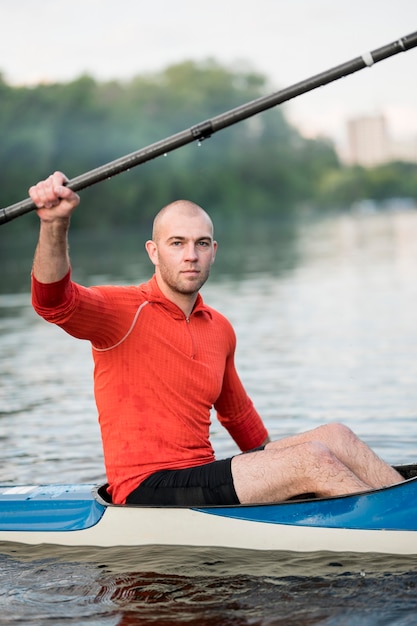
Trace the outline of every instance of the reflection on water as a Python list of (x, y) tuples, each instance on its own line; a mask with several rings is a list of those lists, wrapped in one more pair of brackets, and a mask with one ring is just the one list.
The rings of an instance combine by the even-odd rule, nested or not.
[[(316, 220), (261, 224), (217, 224), (218, 254), (212, 278), (204, 288), (204, 299), (232, 319), (238, 338), (237, 362), (242, 379), (273, 436), (282, 437), (335, 419), (346, 422), (390, 462), (411, 462), (417, 460), (417, 321), (417, 212), (396, 212), (372, 215), (343, 215)], [(138, 554), (93, 553), (87, 550), (59, 555), (50, 548), (2, 547), (0, 551), (0, 604), (6, 624), (17, 619), (26, 624), (57, 623), (90, 624), (242, 624), (412, 624), (415, 617), (417, 575), (414, 560), (384, 560), (378, 568), (376, 559), (346, 557), (278, 555), (266, 555), (218, 553), (189, 555), (189, 566), (165, 549)], [(43, 482), (92, 482), (104, 479), (101, 445), (91, 384), (92, 366), (89, 344), (74, 340), (35, 316), (29, 304), (28, 280), (34, 241), (9, 242), (5, 225), (0, 233), (0, 256), (5, 269), (0, 278), (0, 482), (9, 484)], [(75, 278), (83, 282), (137, 282), (148, 279), (152, 269), (142, 245), (148, 234), (114, 235), (109, 242), (98, 236), (72, 234), (71, 249)], [(219, 456), (236, 450), (214, 418), (213, 440)]]
[[(8, 624), (17, 616), (27, 625), (44, 623), (47, 619), (53, 623), (116, 625), (152, 624), (233, 625), (303, 625), (339, 623), (366, 624), (413, 624), (406, 616), (412, 616), (417, 607), (415, 565), (412, 560), (324, 553), (313, 555), (286, 553), (267, 553), (260, 555), (249, 551), (181, 549), (149, 548), (126, 552), (110, 549), (61, 550), (57, 555), (55, 548), (35, 547), (26, 550), (15, 546), (9, 547), (0, 558), (0, 579), (2, 591), (9, 598), (1, 613)], [(18, 591), (11, 575), (18, 569), (20, 574)]]

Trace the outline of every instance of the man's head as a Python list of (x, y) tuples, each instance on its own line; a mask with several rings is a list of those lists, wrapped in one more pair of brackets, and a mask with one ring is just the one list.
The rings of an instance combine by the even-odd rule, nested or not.
[(146, 241), (146, 248), (149, 256), (155, 267), (158, 284), (165, 295), (174, 301), (179, 297), (195, 297), (201, 287), (206, 281), (210, 273), (211, 266), (214, 262), (217, 245), (213, 238), (213, 224), (208, 214), (199, 206), (189, 201), (179, 200), (164, 207), (155, 217), (153, 227), (152, 240)]

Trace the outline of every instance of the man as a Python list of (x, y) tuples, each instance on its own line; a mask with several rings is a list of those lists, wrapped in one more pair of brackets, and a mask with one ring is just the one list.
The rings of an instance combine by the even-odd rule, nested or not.
[[(162, 209), (155, 218), (152, 239), (146, 242), (146, 249), (156, 273), (148, 283), (132, 287), (104, 286), (86, 288), (71, 281), (67, 235), (71, 216), (80, 198), (65, 185), (66, 179), (62, 173), (56, 172), (29, 190), (40, 220), (40, 233), (33, 266), (33, 305), (39, 314), (75, 337), (90, 340), (95, 363), (94, 384), (110, 495), (115, 503), (200, 505), (274, 502), (307, 493), (330, 496), (367, 490), (402, 481), (402, 477), (343, 425), (331, 424), (271, 443), (264, 425), (242, 385), (234, 365), (235, 335), (229, 322), (218, 312), (204, 304), (199, 291), (208, 278), (217, 250), (211, 219), (203, 209), (189, 201), (177, 201)], [(216, 460), (209, 439), (210, 411), (214, 405), (220, 420), (244, 453), (225, 460)]]

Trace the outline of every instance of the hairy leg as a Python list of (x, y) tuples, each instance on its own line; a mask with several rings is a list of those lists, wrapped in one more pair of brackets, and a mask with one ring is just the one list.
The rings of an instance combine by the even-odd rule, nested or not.
[(374, 451), (355, 435), (347, 426), (337, 423), (330, 423), (301, 434), (267, 444), (266, 449), (280, 450), (291, 445), (315, 441), (324, 444), (340, 462), (353, 472), (358, 478), (373, 488), (378, 488), (404, 481), (400, 474), (376, 455)]
[(281, 501), (303, 493), (314, 493), (318, 496), (325, 497), (358, 492), (401, 482), (403, 479), (399, 473), (384, 462), (348, 428), (339, 424), (329, 424), (305, 433), (267, 444), (264, 450), (236, 456), (232, 461), (232, 474), (237, 495), (241, 503), (270, 502)]
[(314, 493), (320, 497), (326, 497), (369, 490), (370, 485), (362, 481), (338, 460), (323, 444), (316, 442), (305, 442), (277, 450), (270, 448), (261, 451), (235, 456), (232, 460), (232, 474), (236, 493), (241, 503), (266, 503), (286, 500), (294, 496), (306, 493)]

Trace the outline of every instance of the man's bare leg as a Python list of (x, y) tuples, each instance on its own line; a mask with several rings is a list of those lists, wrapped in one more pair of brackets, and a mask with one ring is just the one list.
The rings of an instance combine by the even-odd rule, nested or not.
[(324, 497), (359, 492), (400, 482), (403, 480), (400, 474), (384, 462), (346, 427), (339, 424), (329, 424), (305, 433), (267, 444), (265, 450), (236, 456), (232, 461), (232, 472), (235, 488), (240, 502), (245, 503), (281, 501), (303, 493), (314, 493), (318, 496)]
[(267, 444), (266, 448), (278, 450), (291, 445), (313, 441), (319, 442), (325, 445), (343, 465), (349, 469), (361, 480), (373, 488), (378, 488), (404, 481), (403, 477), (388, 464), (378, 457), (375, 452), (354, 434), (347, 426), (337, 423), (330, 423), (289, 438)]

